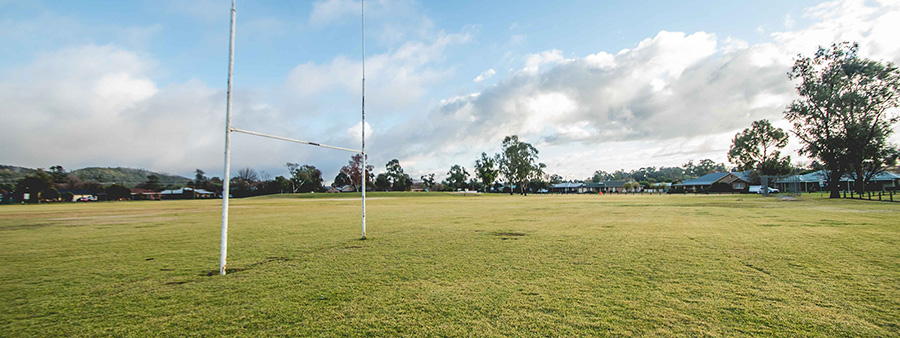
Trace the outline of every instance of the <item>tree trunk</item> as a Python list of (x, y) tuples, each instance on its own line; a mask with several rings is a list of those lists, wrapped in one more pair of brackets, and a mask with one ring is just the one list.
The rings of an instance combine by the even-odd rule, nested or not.
[(842, 174), (835, 170), (835, 166), (831, 166), (830, 174), (829, 178), (828, 187), (830, 194), (829, 198), (833, 199), (840, 198), (840, 193), (839, 184)]
[(865, 174), (864, 170), (856, 170), (856, 178), (854, 182), (855, 188), (860, 196), (862, 196), (865, 192), (866, 185)]

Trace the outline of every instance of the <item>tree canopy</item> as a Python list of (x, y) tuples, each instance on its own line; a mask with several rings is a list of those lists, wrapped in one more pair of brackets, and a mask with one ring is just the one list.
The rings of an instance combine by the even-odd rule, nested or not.
[(475, 174), (483, 185), (483, 188), (486, 192), (498, 177), (500, 173), (499, 163), (500, 161), (499, 155), (489, 156), (483, 151), (480, 158), (475, 161)]
[(890, 161), (896, 147), (885, 142), (899, 118), (889, 110), (897, 107), (900, 96), (900, 73), (895, 65), (862, 58), (858, 56), (858, 45), (845, 42), (833, 44), (830, 48), (820, 47), (811, 58), (799, 55), (788, 75), (791, 80), (800, 80), (796, 88), (800, 98), (794, 101), (784, 113), (786, 119), (793, 123), (793, 134), (797, 136), (801, 144), (800, 153), (816, 159), (824, 164), (827, 170), (831, 198), (839, 198), (838, 180), (847, 172), (857, 173), (857, 189), (864, 189), (867, 171), (871, 173), (882, 168), (873, 168), (874, 164), (882, 165)]
[(737, 166), (739, 171), (754, 170), (760, 175), (781, 175), (791, 173), (790, 157), (781, 157), (780, 150), (786, 146), (788, 141), (788, 134), (780, 128), (776, 128), (767, 120), (763, 119), (752, 123), (751, 127), (735, 135), (728, 153), (728, 159)]
[[(529, 181), (534, 178), (534, 173), (542, 168), (537, 162), (539, 151), (531, 144), (519, 140), (518, 136), (512, 135), (504, 138), (500, 155), (500, 171), (510, 184), (518, 187), (521, 194), (526, 194), (526, 186)], [(512, 194), (512, 189), (509, 193)]]

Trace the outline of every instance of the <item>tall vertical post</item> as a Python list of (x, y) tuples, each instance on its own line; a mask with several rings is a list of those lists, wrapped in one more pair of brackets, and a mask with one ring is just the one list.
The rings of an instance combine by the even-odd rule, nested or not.
[(362, 113), (361, 124), (361, 138), (362, 174), (362, 191), (361, 196), (362, 212), (362, 216), (361, 220), (362, 224), (362, 232), (361, 239), (366, 239), (366, 204), (367, 174), (365, 144), (365, 72), (365, 28), (364, 5), (364, 0), (361, 1), (362, 23), (362, 94), (361, 109)]
[(230, 186), (230, 154), (231, 128), (231, 114), (233, 81), (235, 22), (236, 13), (234, 0), (232, 0), (230, 35), (229, 57), (227, 91), (226, 114), (225, 146), (224, 161), (224, 167), (222, 216), (221, 239), (220, 264), (219, 272), (221, 276), (226, 274), (227, 240), (229, 200)]

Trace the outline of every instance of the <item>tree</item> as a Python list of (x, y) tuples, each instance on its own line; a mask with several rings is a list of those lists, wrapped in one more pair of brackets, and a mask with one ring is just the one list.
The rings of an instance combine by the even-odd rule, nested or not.
[(538, 163), (533, 169), (530, 173), (527, 184), (527, 189), (533, 192), (549, 188), (544, 171), (546, 164), (542, 163)]
[(434, 173), (433, 173), (426, 175), (422, 175), (420, 178), (422, 179), (424, 187), (425, 187), (426, 191), (431, 191), (435, 184)]
[(59, 184), (66, 183), (67, 179), (67, 174), (64, 168), (60, 165), (50, 166), (50, 169), (49, 173), (52, 178), (54, 183)]
[[(533, 171), (539, 169), (536, 162), (538, 158), (538, 150), (529, 143), (521, 142), (515, 134), (504, 138), (500, 155), (500, 171), (510, 184), (518, 186), (521, 194), (527, 195), (525, 186), (532, 176)], [(509, 193), (512, 194), (512, 189)]]
[(462, 167), (459, 165), (453, 165), (450, 169), (447, 174), (448, 176), (444, 183), (445, 188), (454, 191), (458, 189), (467, 188), (467, 182), (469, 174), (464, 167)]
[(486, 192), (500, 174), (499, 164), (500, 160), (499, 155), (489, 156), (482, 151), (481, 158), (476, 160), (475, 165), (475, 173), (476, 175), (483, 185)]
[(27, 175), (17, 182), (16, 192), (20, 197), (25, 193), (29, 193), (29, 203), (40, 203), (42, 193), (52, 187), (53, 183), (53, 177), (41, 169), (37, 169), (37, 170)]
[(156, 175), (152, 175), (152, 174), (147, 176), (147, 180), (143, 183), (139, 185), (138, 184), (138, 188), (149, 189), (147, 190), (156, 191), (160, 191), (162, 190), (162, 186), (160, 182), (159, 177)]
[(788, 134), (780, 128), (774, 128), (768, 120), (763, 119), (752, 123), (751, 127), (735, 135), (727, 158), (737, 166), (737, 170), (743, 171), (748, 170), (755, 170), (758, 175), (782, 175), (791, 173), (790, 157), (781, 157), (779, 150), (788, 144)]
[(251, 182), (255, 182), (259, 180), (259, 176), (255, 170), (251, 168), (247, 167), (246, 167), (239, 170), (236, 177), (241, 180)]
[(336, 176), (333, 181), (332, 186), (332, 187), (339, 188), (349, 185), (353, 183), (350, 178), (345, 172), (341, 171)]
[[(549, 178), (549, 183), (554, 184), (560, 183), (564, 181), (564, 179), (561, 175), (557, 174), (551, 174)], [(594, 178), (598, 177), (595, 174)], [(596, 183), (601, 181), (594, 181)]]
[(728, 170), (724, 164), (719, 164), (710, 159), (704, 159), (700, 160), (698, 164), (694, 164), (692, 160), (687, 163), (683, 165), (684, 169), (686, 175), (696, 177), (706, 175), (710, 173), (719, 172), (724, 172)]
[(282, 176), (277, 176), (273, 179), (278, 188), (280, 193), (284, 193), (285, 191), (289, 191), (293, 192), (293, 185), (291, 181), (291, 180)]
[[(363, 187), (362, 158), (362, 154), (354, 154), (347, 165), (341, 168), (341, 173), (344, 173), (350, 180), (352, 186), (358, 191)], [(366, 171), (366, 179), (365, 184), (367, 187), (374, 175), (373, 171), (374, 167), (371, 165), (367, 165), (365, 169)]]
[(65, 202), (72, 202), (74, 199), (74, 195), (72, 192), (68, 192), (63, 193), (60, 195), (60, 199)]
[(854, 172), (858, 178), (857, 190), (864, 191), (866, 171), (874, 168), (871, 164), (878, 162), (884, 163), (884, 155), (892, 152), (885, 148), (894, 148), (884, 141), (893, 132), (892, 127), (899, 119), (889, 111), (897, 106), (900, 99), (900, 71), (891, 63), (883, 63), (858, 57), (858, 44), (834, 43), (829, 49), (820, 47), (812, 58), (799, 55), (788, 75), (790, 80), (801, 79), (796, 89), (800, 97), (792, 103), (784, 113), (786, 119), (793, 123), (793, 134), (800, 139), (801, 146), (800, 153), (820, 161), (826, 168), (830, 198), (840, 198), (838, 183), (841, 177), (848, 172)]
[(58, 190), (54, 188), (50, 187), (41, 194), (41, 198), (47, 200), (54, 201), (58, 201), (60, 197), (60, 194)]
[(126, 187), (120, 184), (113, 184), (105, 189), (107, 196), (110, 201), (117, 200), (125, 200), (130, 199), (131, 195), (130, 190)]
[[(200, 169), (196, 169), (195, 172), (195, 178), (192, 183), (195, 188), (205, 188), (208, 182), (208, 178), (205, 176), (205, 172), (204, 171)], [(246, 168), (245, 169), (241, 169), (243, 170), (248, 169), (252, 171), (252, 169)]]
[(308, 193), (321, 190), (323, 180), (321, 171), (312, 165), (303, 165), (301, 166), (294, 166), (291, 174), (292, 192)]
[(376, 177), (376, 178), (374, 183), (377, 190), (388, 191), (390, 190), (391, 186), (391, 181), (390, 176), (386, 173), (379, 173)]
[(405, 191), (410, 189), (412, 184), (412, 180), (410, 176), (404, 172), (402, 167), (397, 159), (393, 159), (385, 165), (387, 172), (389, 178), (392, 186), (392, 190), (397, 191)]

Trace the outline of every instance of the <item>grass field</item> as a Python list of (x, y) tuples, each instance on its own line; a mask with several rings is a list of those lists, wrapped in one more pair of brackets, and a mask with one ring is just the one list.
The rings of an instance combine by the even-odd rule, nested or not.
[(900, 204), (822, 199), (815, 194), (794, 202), (748, 195), (698, 196), (458, 196), (443, 194), (375, 194), (368, 204), (368, 240), (359, 240), (359, 200), (326, 198), (269, 197), (232, 200), (228, 276), (215, 275), (219, 255), (220, 200), (0, 206), (0, 336), (481, 336), (824, 336), (900, 336)]

